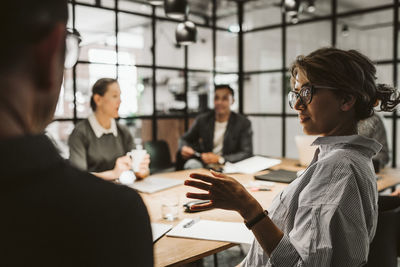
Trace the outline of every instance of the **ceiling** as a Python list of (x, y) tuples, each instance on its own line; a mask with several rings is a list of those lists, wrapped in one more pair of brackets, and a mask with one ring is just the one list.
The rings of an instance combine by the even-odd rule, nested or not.
[[(280, 23), (280, 15), (274, 13), (279, 13), (281, 0), (252, 0), (245, 3), (245, 22), (249, 29), (258, 26), (262, 26), (276, 23)], [(114, 18), (111, 12), (98, 10), (87, 7), (77, 7), (79, 29), (82, 31), (92, 31), (96, 28), (101, 32), (114, 32)], [(391, 15), (392, 9), (388, 10), (350, 17), (339, 18), (338, 22), (360, 27), (360, 29), (369, 25), (385, 25), (391, 23), (393, 16)], [(218, 21), (217, 25), (227, 27), (232, 24), (237, 23), (237, 3), (233, 0), (216, 0), (218, 5), (217, 12)], [(194, 22), (211, 22), (210, 19), (212, 12), (212, 0), (189, 0), (191, 16), (195, 17)], [(393, 0), (337, 0), (339, 13), (340, 12), (380, 5), (390, 4)], [(151, 24), (150, 18), (135, 16), (125, 16), (121, 15), (120, 30), (127, 30), (134, 27), (140, 27)], [(317, 15), (325, 15), (330, 14), (330, 6), (331, 0), (315, 0), (317, 10), (315, 14), (311, 14), (303, 13), (302, 18), (310, 18)], [(143, 0), (119, 0), (127, 2), (143, 3)], [(97, 18), (99, 17), (103, 18), (99, 21)], [(225, 19), (227, 23), (221, 23)], [(277, 17), (275, 22), (273, 16)]]
[[(281, 0), (216, 0), (217, 4), (217, 17), (219, 18), (229, 16), (236, 16), (237, 12), (237, 1), (241, 1), (245, 2), (245, 12), (250, 12), (261, 9), (266, 9), (270, 7), (281, 7)], [(389, 4), (392, 4), (393, 0), (337, 0), (338, 13), (357, 9)], [(212, 0), (188, 0), (190, 7), (190, 13), (204, 18), (209, 20), (212, 16)], [(317, 15), (323, 15), (330, 12), (331, 0), (314, 0), (317, 8)], [(146, 2), (146, 0), (121, 0), (119, 1), (142, 2)], [(318, 13), (318, 5), (321, 12)]]

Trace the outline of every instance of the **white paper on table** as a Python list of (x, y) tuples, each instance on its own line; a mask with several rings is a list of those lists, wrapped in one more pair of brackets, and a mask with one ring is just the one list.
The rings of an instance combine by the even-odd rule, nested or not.
[(155, 242), (160, 238), (167, 232), (172, 228), (172, 225), (167, 224), (151, 223), (152, 234), (153, 238), (153, 242)]
[(176, 226), (172, 230), (167, 233), (167, 236), (200, 239), (206, 240), (221, 241), (240, 244), (252, 244), (254, 237), (253, 233), (247, 229), (244, 223), (226, 222), (206, 220), (200, 220), (190, 227), (189, 228), (185, 228), (182, 226), (186, 224), (192, 219), (184, 219)]
[(235, 163), (231, 163), (227, 162), (224, 167), (224, 173), (238, 173), (253, 174), (260, 171), (264, 170), (281, 163), (281, 160), (278, 159), (274, 159), (260, 156), (254, 156), (249, 158)]
[(169, 178), (153, 177), (151, 176), (147, 178), (142, 180), (136, 181), (132, 184), (128, 185), (130, 187), (144, 193), (152, 193), (167, 189), (178, 185), (182, 185), (183, 184), (183, 180), (173, 179)]

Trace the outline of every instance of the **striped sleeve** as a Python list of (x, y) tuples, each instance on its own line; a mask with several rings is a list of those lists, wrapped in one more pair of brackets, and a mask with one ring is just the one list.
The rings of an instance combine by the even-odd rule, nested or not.
[(290, 241), (290, 238), (285, 234), (277, 246), (271, 254), (270, 257), (270, 261), (269, 263), (273, 266), (303, 266), (301, 263), (301, 259), (298, 253)]

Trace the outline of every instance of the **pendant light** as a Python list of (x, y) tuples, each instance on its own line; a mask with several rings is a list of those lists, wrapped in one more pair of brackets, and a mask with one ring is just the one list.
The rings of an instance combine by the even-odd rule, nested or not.
[(283, 0), (284, 2), (284, 9), (286, 13), (290, 16), (297, 15), (297, 14), (299, 11), (300, 5), (300, 1), (298, 0)]
[(165, 14), (169, 17), (176, 19), (183, 20), (188, 13), (189, 11), (189, 6), (187, 2), (187, 0), (164, 0), (164, 6)]
[(308, 0), (307, 11), (307, 12), (312, 13), (313, 13), (317, 10), (316, 9), (315, 5), (314, 0)]
[(176, 40), (178, 44), (183, 45), (188, 45), (196, 42), (197, 40), (197, 29), (194, 23), (190, 21), (186, 20), (187, 21), (182, 22), (177, 25), (176, 32)]
[(349, 35), (349, 26), (347, 24), (343, 24), (342, 26), (341, 33), (343, 37), (348, 37)]

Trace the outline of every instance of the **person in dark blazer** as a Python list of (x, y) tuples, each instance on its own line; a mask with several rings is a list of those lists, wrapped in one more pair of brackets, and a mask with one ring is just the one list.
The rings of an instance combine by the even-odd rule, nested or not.
[(198, 116), (189, 130), (180, 138), (177, 162), (177, 169), (191, 169), (204, 167), (210, 164), (223, 164), (226, 162), (236, 162), (252, 156), (252, 133), (251, 122), (244, 116), (231, 111), (230, 108), (234, 101), (234, 90), (228, 85), (217, 85), (215, 88), (214, 105), (214, 110), (205, 113)]
[(0, 266), (141, 266), (149, 267), (153, 266), (153, 245), (149, 215), (139, 194), (130, 188), (109, 182), (74, 167), (60, 156), (54, 145), (44, 133), (44, 129), (52, 121), (62, 83), (65, 63), (72, 63), (64, 60), (74, 56), (71, 51), (78, 51), (78, 37), (66, 29), (68, 14), (68, 0), (4, 0), (0, 12), (0, 36), (8, 36), (7, 41), (0, 44), (0, 122), (0, 179), (2, 183), (0, 190), (0, 208), (1, 212), (0, 229)]

